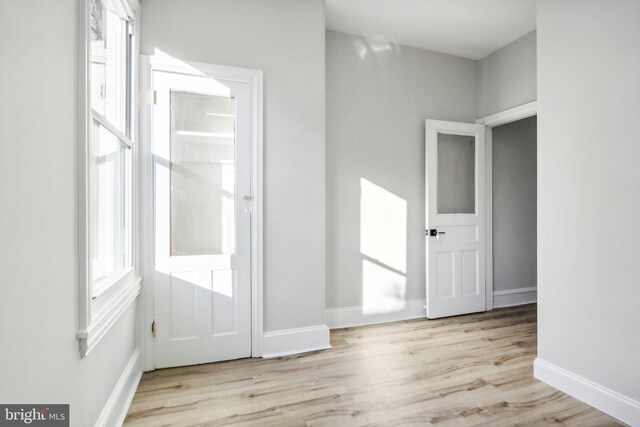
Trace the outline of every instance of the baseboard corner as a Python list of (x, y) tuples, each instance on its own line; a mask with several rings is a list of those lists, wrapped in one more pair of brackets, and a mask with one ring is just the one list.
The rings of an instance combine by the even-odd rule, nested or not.
[(539, 380), (587, 404), (623, 422), (632, 426), (640, 425), (640, 402), (639, 402), (596, 383), (537, 357), (534, 362), (534, 378)]
[(536, 303), (537, 301), (537, 289), (534, 285), (529, 287), (524, 287), (506, 290), (497, 290), (493, 292), (493, 308), (501, 308)]

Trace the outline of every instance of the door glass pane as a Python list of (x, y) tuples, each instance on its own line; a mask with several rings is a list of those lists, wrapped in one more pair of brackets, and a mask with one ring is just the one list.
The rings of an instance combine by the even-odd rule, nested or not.
[(199, 255), (230, 254), (235, 252), (235, 106), (235, 98), (176, 91), (171, 91), (171, 255)]
[(475, 213), (475, 136), (456, 135), (437, 133), (437, 208), (439, 214), (464, 214)]

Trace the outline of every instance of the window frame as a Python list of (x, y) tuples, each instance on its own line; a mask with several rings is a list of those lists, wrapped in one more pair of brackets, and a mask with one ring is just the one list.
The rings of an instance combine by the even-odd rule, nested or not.
[[(78, 311), (78, 339), (81, 358), (87, 356), (94, 347), (139, 295), (140, 291), (138, 221), (137, 217), (138, 205), (138, 167), (137, 124), (136, 109), (138, 81), (136, 74), (139, 46), (137, 36), (139, 25), (137, 14), (140, 8), (139, 0), (110, 0), (118, 11), (119, 15), (128, 22), (125, 26), (126, 45), (125, 49), (126, 61), (124, 112), (126, 118), (122, 131), (91, 107), (91, 59), (90, 24), (91, 0), (78, 0), (78, 143)], [(91, 266), (92, 260), (92, 244), (95, 233), (92, 206), (93, 160), (92, 149), (94, 128), (96, 124), (117, 138), (122, 147), (130, 151), (128, 158), (128, 171), (124, 177), (125, 183), (122, 197), (124, 202), (125, 238), (126, 256), (129, 260), (129, 266), (95, 282), (101, 285), (94, 290)]]

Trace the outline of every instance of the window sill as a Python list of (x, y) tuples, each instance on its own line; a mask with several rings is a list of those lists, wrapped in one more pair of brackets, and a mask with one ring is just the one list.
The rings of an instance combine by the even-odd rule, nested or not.
[(113, 286), (117, 286), (121, 282), (125, 281), (132, 282), (135, 273), (133, 267), (130, 267), (122, 271), (109, 277), (102, 279), (93, 285), (93, 292), (92, 301), (97, 301), (102, 295), (107, 293), (107, 291), (110, 291)]
[(140, 292), (141, 286), (141, 277), (133, 277), (122, 281), (110, 287), (109, 292), (104, 294), (91, 302), (92, 310), (99, 307), (94, 317), (93, 315), (89, 326), (86, 330), (81, 330), (78, 334), (80, 353), (81, 357), (86, 357), (102, 338), (117, 321), (119, 318), (136, 299)]

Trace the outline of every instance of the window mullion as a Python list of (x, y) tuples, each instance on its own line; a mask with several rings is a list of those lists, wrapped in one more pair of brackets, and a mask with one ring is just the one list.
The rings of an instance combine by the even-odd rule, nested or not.
[(109, 122), (106, 118), (94, 110), (92, 110), (92, 117), (98, 124), (106, 129), (116, 137), (118, 138), (123, 145), (127, 148), (131, 149), (133, 146), (133, 141), (123, 133), (115, 126)]

